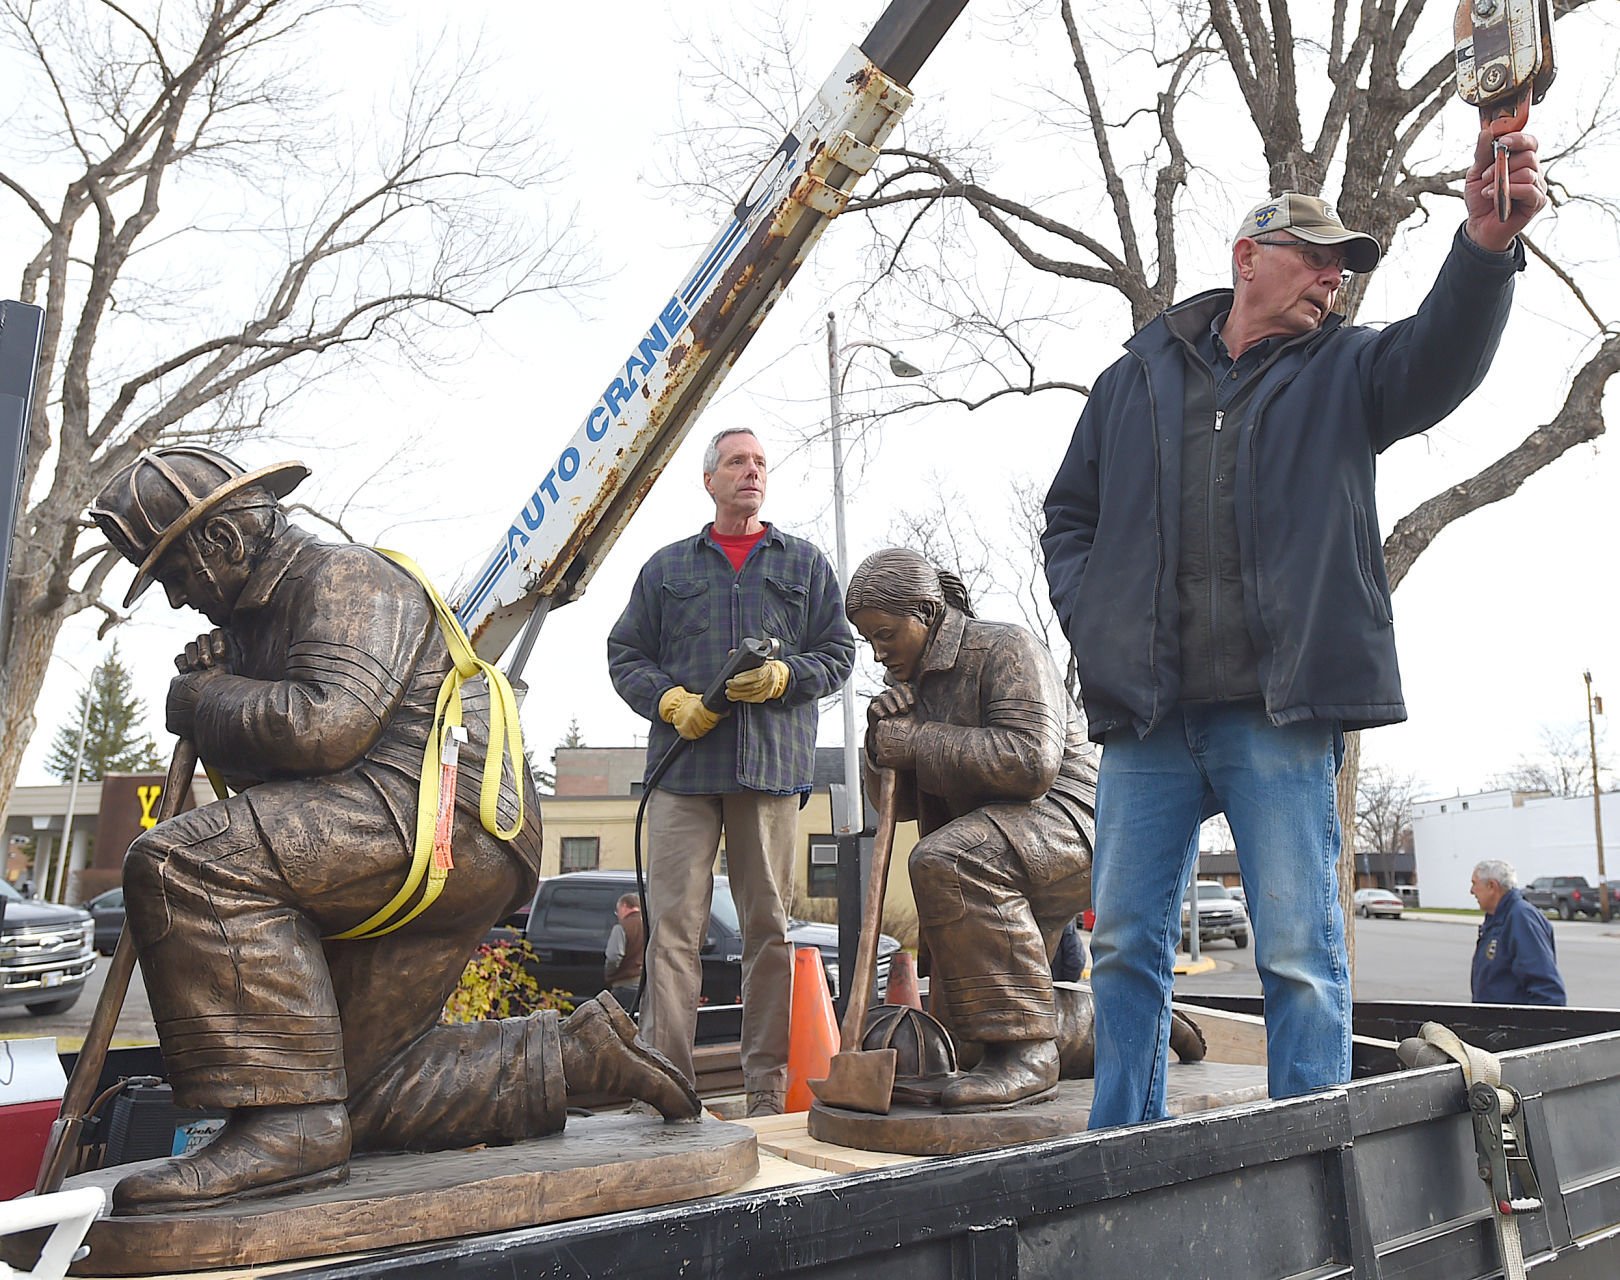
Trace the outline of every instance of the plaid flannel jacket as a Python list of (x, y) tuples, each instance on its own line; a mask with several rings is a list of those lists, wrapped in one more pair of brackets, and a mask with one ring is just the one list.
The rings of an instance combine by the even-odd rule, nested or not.
[(783, 697), (761, 704), (736, 703), (715, 728), (681, 753), (659, 785), (674, 793), (702, 796), (748, 789), (780, 795), (808, 791), (812, 783), (819, 700), (839, 689), (852, 672), (854, 645), (834, 570), (817, 547), (771, 526), (736, 574), (706, 526), (701, 533), (661, 548), (642, 568), (626, 608), (608, 636), (610, 678), (624, 702), (651, 722), (647, 756), (648, 773), (679, 738), (658, 716), (659, 698), (676, 684), (702, 694), (744, 637), (780, 638), (791, 679)]

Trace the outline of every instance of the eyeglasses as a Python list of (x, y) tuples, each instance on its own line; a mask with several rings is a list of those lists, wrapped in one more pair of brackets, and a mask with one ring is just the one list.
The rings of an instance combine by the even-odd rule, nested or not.
[(1256, 243), (1272, 247), (1284, 247), (1293, 249), (1299, 252), (1306, 265), (1316, 272), (1334, 267), (1338, 267), (1342, 283), (1346, 282), (1356, 274), (1346, 267), (1344, 258), (1340, 255), (1300, 240), (1292, 238), (1270, 239), (1255, 237)]

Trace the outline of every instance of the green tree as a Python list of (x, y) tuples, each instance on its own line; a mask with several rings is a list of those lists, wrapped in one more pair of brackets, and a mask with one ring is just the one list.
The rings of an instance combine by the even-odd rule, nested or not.
[(104, 661), (96, 668), (80, 700), (82, 718), (77, 717), (59, 726), (45, 767), (64, 782), (73, 778), (82, 728), (84, 748), (78, 772), (82, 781), (99, 781), (108, 773), (144, 772), (164, 768), (158, 748), (142, 727), (146, 712), (143, 701), (134, 694), (131, 675), (121, 661), (115, 644)]

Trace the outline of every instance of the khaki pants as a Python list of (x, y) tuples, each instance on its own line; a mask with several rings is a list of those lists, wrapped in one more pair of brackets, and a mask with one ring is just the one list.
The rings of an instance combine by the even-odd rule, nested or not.
[(648, 801), (649, 856), (647, 893), (651, 920), (646, 955), (646, 984), (640, 1017), (641, 1037), (664, 1054), (695, 1084), (693, 1049), (702, 972), (699, 953), (708, 930), (714, 865), (723, 829), (726, 841), (727, 869), (743, 934), (741, 1064), (747, 1091), (785, 1090), (793, 959), (786, 938), (785, 898), (791, 887), (799, 798), (746, 791), (708, 796), (677, 795), (659, 789)]

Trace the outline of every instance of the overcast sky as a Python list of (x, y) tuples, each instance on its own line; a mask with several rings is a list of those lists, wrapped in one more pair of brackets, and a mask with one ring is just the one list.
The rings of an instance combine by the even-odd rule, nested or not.
[[(712, 219), (692, 215), (660, 182), (680, 163), (680, 119), (703, 121), (704, 101), (688, 83), (697, 55), (680, 42), (695, 26), (746, 53), (756, 10), (716, 5), (603, 2), (582, 6), (528, 6), (469, 0), (455, 6), (456, 36), (481, 28), (501, 64), (488, 75), (491, 100), (519, 103), (554, 140), (565, 169), (553, 197), (576, 208), (606, 278), (571, 305), (549, 298), (514, 306), (494, 319), (476, 353), (432, 382), (406, 368), (328, 384), (299, 402), (296, 445), (256, 444), (240, 453), (250, 467), (296, 455), (314, 468), (313, 496), (339, 502), (382, 455), (408, 441), (414, 468), (376, 495), (386, 515), (360, 517), (357, 533), (413, 553), (447, 590), (490, 551), (637, 336), (715, 230)], [(1363, 759), (1417, 773), (1430, 793), (1477, 789), (1535, 747), (1541, 725), (1585, 726), (1584, 669), (1620, 703), (1620, 652), (1612, 514), (1620, 503), (1620, 475), (1607, 444), (1579, 449), (1531, 480), (1517, 497), (1464, 519), (1424, 554), (1394, 599), (1410, 722), (1366, 737)], [(525, 735), (542, 762), (575, 718), (590, 745), (642, 742), (646, 724), (620, 703), (606, 678), (604, 640), (645, 557), (713, 516), (699, 479), (702, 444), (721, 426), (758, 425), (774, 464), (765, 516), (832, 548), (830, 457), (825, 444), (800, 444), (825, 416), (825, 311), (853, 305), (866, 234), (856, 218), (831, 230), (579, 602), (550, 616), (528, 669)], [(1052, 393), (972, 415), (950, 407), (890, 420), (853, 454), (850, 479), (851, 562), (883, 545), (896, 505), (924, 503), (931, 476), (959, 496), (961, 517), (992, 529), (1007, 520), (1005, 493), (1017, 477), (1050, 480), (1082, 403), (1074, 393)], [(1498, 363), (1483, 388), (1445, 425), (1383, 456), (1379, 505), (1385, 533), (1412, 505), (1495, 458), (1555, 408), (1584, 329), (1544, 268), (1531, 265)], [(1027, 115), (1062, 72), (1061, 48), (1002, 45), (986, 4), (958, 25), (917, 79), (913, 124), (994, 141), (1000, 121)], [(1251, 133), (1239, 132), (1230, 167), (1202, 174), (1196, 221), (1209, 261), (1183, 267), (1183, 294), (1221, 283), (1228, 270), (1220, 231), (1264, 192)], [(1460, 210), (1403, 233), (1371, 285), (1361, 321), (1398, 319), (1417, 305), (1460, 219)], [(160, 729), (169, 654), (207, 624), (198, 615), (174, 616), (153, 591), (118, 637)], [(81, 677), (104, 651), (86, 617), (69, 626), (40, 707), (40, 729), (19, 781), (44, 782), (42, 762), (54, 728), (72, 712)], [(1532, 128), (1554, 140), (1620, 45), (1613, 26), (1587, 22), (1585, 40), (1565, 40), (1560, 81)], [(801, 34), (804, 77), (817, 85), (881, 11), (879, 0), (821, 0)], [(1089, 383), (1130, 334), (1125, 310), (1100, 301), (1052, 351), (1051, 374)], [(1594, 277), (1599, 309), (1620, 319), (1620, 244), (1567, 214), (1534, 227), (1536, 236), (1607, 266)], [(424, 32), (417, 5), (382, 6), (399, 14), (388, 29), (363, 36), (377, 68), (405, 65)], [(1009, 128), (1002, 163), (1010, 176), (1040, 172), (1042, 151)], [(881, 361), (856, 354), (851, 407), (884, 381)], [(1462, 159), (1475, 127), (1470, 109), (1452, 104), (1445, 139)], [(359, 74), (340, 103), (359, 113), (378, 89)], [(906, 358), (928, 370), (947, 352), (908, 344)], [(823, 717), (822, 745), (842, 740), (836, 708)], [(1448, 45), (1449, 15), (1431, 27), (1435, 54)], [(890, 341), (869, 322), (844, 337)], [(16, 287), (12, 257), (0, 248), (1, 279)], [(1221, 128), (1215, 109), (1193, 128)]]

